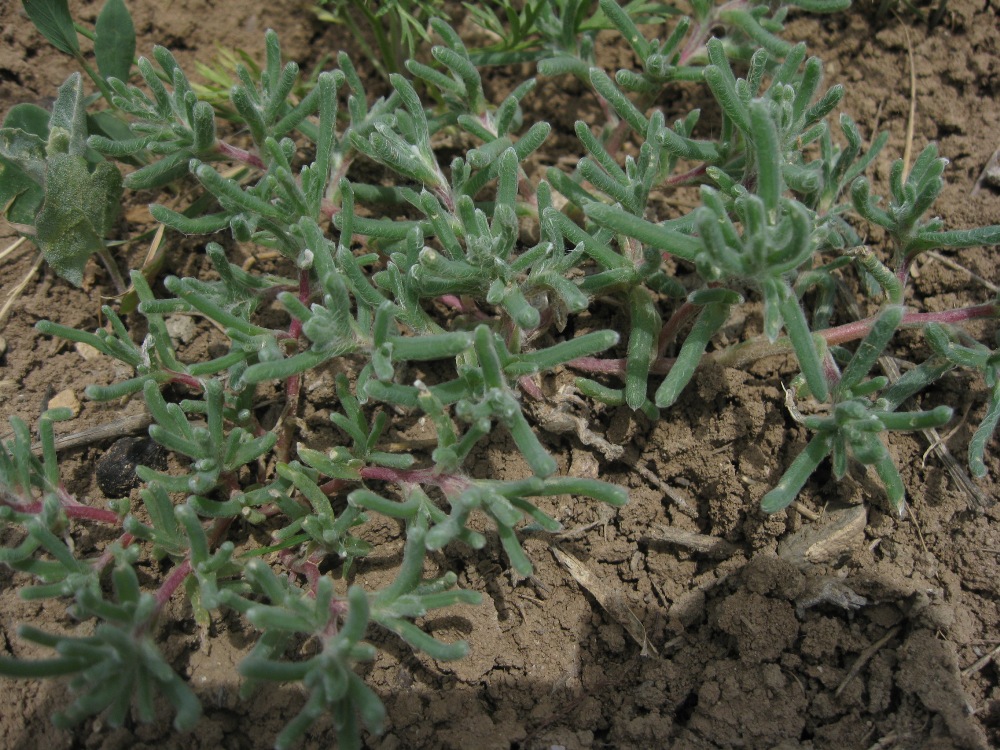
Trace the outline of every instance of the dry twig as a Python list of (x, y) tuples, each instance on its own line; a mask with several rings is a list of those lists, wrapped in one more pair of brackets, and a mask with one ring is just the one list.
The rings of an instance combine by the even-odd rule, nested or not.
[(579, 560), (553, 545), (551, 549), (558, 562), (564, 566), (577, 583), (592, 595), (603, 609), (621, 625), (642, 649), (641, 655), (646, 656), (650, 654), (655, 656), (659, 653), (646, 637), (645, 629), (639, 619), (629, 607), (622, 592), (617, 590), (613, 586), (596, 575)]
[(735, 554), (738, 550), (736, 546), (721, 538), (687, 531), (671, 527), (660, 526), (654, 535), (646, 537), (649, 541), (663, 542), (680, 546), (705, 555), (714, 559), (726, 559)]
[(900, 625), (896, 625), (888, 631), (877, 641), (872, 644), (861, 653), (848, 672), (834, 693), (835, 697), (839, 697), (851, 680), (856, 677), (867, 662), (883, 647), (902, 630)]
[(965, 273), (972, 279), (986, 288), (995, 293), (1000, 293), (1000, 288), (996, 285), (953, 260), (942, 255), (934, 251), (928, 251), (923, 254), (933, 259), (951, 269)]
[(997, 646), (961, 672), (962, 677), (966, 678), (983, 669), (993, 661), (1000, 655), (1000, 646)]
[(1000, 147), (992, 155), (980, 174), (970, 194), (974, 196), (979, 193), (983, 186), (996, 171), (1000, 171)]
[(662, 480), (653, 472), (641, 464), (637, 464), (633, 467), (637, 473), (662, 492), (673, 502), (680, 512), (689, 517), (695, 519), (698, 517), (698, 512), (690, 503), (680, 491), (672, 487)]
[[(102, 441), (142, 432), (152, 423), (152, 418), (145, 413), (123, 417), (108, 423), (56, 438), (55, 443), (56, 450), (66, 450), (85, 446)], [(37, 442), (32, 445), (32, 451), (41, 455), (41, 443)]]
[(3, 325), (15, 302), (30, 282), (43, 263), (44, 257), (40, 251), (34, 263), (25, 276), (12, 292), (9, 297), (0, 310), (0, 325)]

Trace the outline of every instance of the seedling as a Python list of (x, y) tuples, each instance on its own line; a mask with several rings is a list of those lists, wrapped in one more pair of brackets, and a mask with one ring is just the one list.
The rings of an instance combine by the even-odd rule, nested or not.
[[(961, 330), (963, 321), (998, 315), (995, 302), (936, 314), (906, 310), (908, 270), (921, 251), (1000, 243), (1000, 226), (953, 231), (925, 216), (943, 186), (944, 161), (928, 146), (908, 173), (896, 163), (885, 202), (863, 174), (887, 139), (877, 136), (869, 147), (849, 116), (830, 126), (844, 90), (822, 87), (822, 62), (780, 38), (787, 5), (693, 2), (690, 17), (653, 2), (532, 2), (475, 12), (480, 23), (513, 30), (506, 44), (471, 51), (432, 4), (420, 4), (439, 43), (426, 58), (388, 71), (389, 94), (372, 98), (347, 55), (306, 83), (268, 31), (265, 61), (253, 70), (238, 64), (228, 104), (202, 99), (168, 49), (155, 47), (152, 59), (102, 61), (111, 37), (132, 48), (131, 22), (120, 0), (110, 0), (97, 25), (99, 101), (86, 98), (79, 73), (62, 86), (52, 113), (14, 108), (0, 134), (7, 216), (41, 246), (54, 270), (77, 283), (92, 252), (115, 274), (108, 247), (121, 190), (158, 190), (182, 180), (199, 196), (187, 209), (152, 203), (151, 214), (173, 231), (211, 237), (204, 250), (214, 272), (205, 278), (129, 276), (139, 306), (132, 317), (105, 305), (106, 327), (90, 333), (43, 320), (39, 332), (88, 344), (132, 369), (131, 378), (86, 390), (92, 400), (143, 398), (154, 423), (148, 432), (181, 466), (168, 473), (140, 466), (141, 491), (104, 507), (81, 502), (62, 484), (52, 425), (69, 413), (48, 410), (38, 422), (41, 458), (32, 454), (30, 429), (18, 419), (0, 453), (0, 518), (16, 530), (0, 559), (32, 580), (23, 596), (66, 600), (75, 619), (94, 623), (87, 636), (61, 636), (22, 626), (21, 636), (53, 651), (49, 659), (0, 659), (0, 673), (14, 677), (68, 676), (77, 699), (55, 719), (65, 725), (102, 712), (111, 725), (152, 718), (154, 696), (165, 695), (182, 730), (199, 721), (198, 697), (157, 649), (157, 627), (168, 599), (183, 590), (203, 627), (225, 610), (240, 614), (261, 636), (241, 668), (247, 692), (263, 681), (299, 682), (309, 694), (301, 713), (277, 736), (277, 747), (292, 747), (322, 714), (331, 713), (343, 747), (358, 747), (361, 726), (378, 733), (386, 719), (382, 704), (354, 669), (377, 655), (365, 634), (380, 627), (438, 660), (459, 659), (468, 646), (436, 639), (421, 628), (421, 618), (443, 607), (476, 605), (479, 593), (456, 588), (456, 573), (424, 574), (428, 553), (460, 544), (481, 550), (496, 538), (511, 568), (524, 577), (534, 569), (522, 534), (559, 530), (543, 499), (569, 493), (617, 506), (627, 501), (625, 489), (603, 481), (565, 476), (525, 402), (546, 398), (538, 376), (567, 366), (586, 376), (575, 381), (581, 397), (666, 418), (706, 357), (725, 363), (790, 351), (801, 373), (790, 382), (789, 411), (813, 436), (762, 504), (773, 513), (790, 504), (828, 456), (838, 478), (855, 464), (874, 467), (894, 508), (904, 508), (904, 489), (883, 433), (945, 424), (950, 407), (908, 410), (903, 403), (956, 366), (981, 372), (991, 390), (990, 408), (969, 449), (973, 474), (985, 473), (986, 445), (1000, 417), (997, 354)], [(482, 66), (535, 61), (539, 75), (573, 74), (587, 85), (600, 116), (575, 124), (580, 156), (574, 169), (539, 168), (553, 127), (524, 115), (536, 81), (530, 77), (494, 103), (481, 86)], [(406, 535), (394, 581), (369, 591), (351, 576), (371, 550), (367, 525), (375, 515), (399, 520)], [(339, 372), (331, 418), (337, 444), (303, 445), (296, 418), (305, 385), (336, 362)], [(655, 103), (665, 85), (703, 81), (722, 119), (710, 135), (694, 111), (670, 125)], [(904, 326), (924, 330), (931, 356), (894, 384), (871, 371)], [(229, 342), (214, 358), (192, 361), (167, 334), (168, 314), (210, 321)], [(505, 433), (526, 467), (520, 479), (483, 478), (470, 473), (470, 455), (497, 431)], [(78, 57), (77, 33), (62, 0), (25, 0), (27, 14), (54, 45)], [(871, 317), (830, 328), (838, 283), (851, 273), (870, 293)], [(593, 65), (594, 34), (615, 28), (638, 59), (636, 70), (606, 71)], [(723, 348), (717, 335), (740, 305), (761, 301), (763, 335)], [(700, 185), (701, 204), (688, 215), (662, 222), (652, 200), (679, 185)], [(436, 433), (431, 450), (394, 448), (386, 438), (396, 421), (418, 417)], [(119, 532), (118, 540), (91, 555), (64, 542), (71, 524), (102, 524)], [(247, 242), (274, 250), (280, 260), (272, 273), (245, 270), (235, 259)], [(143, 590), (133, 566), (144, 554), (160, 559), (168, 572), (154, 590)], [(892, 243), (884, 254), (862, 246), (868, 223), (884, 227)], [(472, 146), (443, 163), (441, 141), (446, 133)], [(237, 144), (226, 140), (222, 119), (238, 119), (249, 136)], [(605, 329), (609, 299), (628, 317), (620, 331)], [(648, 39), (638, 27), (653, 19), (667, 23), (665, 40)], [(281, 414), (264, 422), (260, 402), (277, 392)], [(379, 184), (361, 182), (353, 164), (381, 169)], [(842, 10), (845, 1), (795, 3), (816, 12)], [(388, 4), (383, 12), (403, 19), (407, 4)], [(129, 328), (139, 322), (147, 333), (137, 344)], [(666, 272), (665, 258), (683, 269), (678, 278)], [(132, 166), (121, 181), (116, 162)]]

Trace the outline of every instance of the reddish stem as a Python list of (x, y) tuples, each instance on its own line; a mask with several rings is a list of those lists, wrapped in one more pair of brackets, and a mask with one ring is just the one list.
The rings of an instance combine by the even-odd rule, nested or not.
[(518, 379), (518, 383), (521, 389), (529, 396), (538, 401), (544, 401), (544, 395), (541, 389), (531, 376), (526, 375)]
[(174, 373), (168, 382), (185, 385), (193, 390), (200, 391), (203, 389), (201, 381), (194, 377), (183, 373)]
[(304, 576), (309, 584), (312, 594), (315, 596), (321, 575), (318, 564), (322, 560), (322, 555), (314, 555), (302, 560), (298, 559), (293, 551), (289, 549), (284, 549), (279, 554), (279, 558), (281, 562), (289, 571)]
[(441, 303), (458, 311), (459, 312), (464, 312), (464, 307), (461, 300), (458, 296), (450, 294), (445, 295), (441, 295), (438, 299)]
[(418, 469), (404, 470), (387, 467), (374, 467), (363, 467), (360, 471), (362, 479), (379, 480), (404, 485), (427, 484), (439, 487), (445, 494), (449, 495), (460, 492), (470, 485), (469, 480), (464, 477), (453, 474), (437, 473), (432, 469)]
[(336, 478), (329, 480), (320, 486), (321, 491), (328, 497), (332, 497), (338, 493), (350, 483), (347, 480)]
[[(170, 571), (155, 594), (155, 608), (149, 618), (140, 626), (140, 630), (145, 629), (155, 618), (188, 576), (192, 573), (193, 569), (189, 552), (183, 561)], [(209, 549), (214, 548), (232, 523), (233, 518), (219, 518), (214, 523), (209, 538)]]
[(689, 302), (684, 302), (673, 314), (667, 321), (660, 331), (657, 351), (658, 357), (662, 357), (670, 343), (674, 340), (681, 326), (698, 312), (701, 307)]
[[(63, 508), (68, 518), (76, 520), (87, 520), (114, 525), (120, 524), (120, 517), (111, 510), (83, 505), (71, 498), (71, 502), (67, 502), (65, 498), (61, 498)], [(28, 514), (38, 514), (42, 512), (43, 506), (42, 501), (34, 501), (26, 503), (16, 502), (17, 498), (4, 492), (4, 496), (0, 500), (0, 504), (13, 509), (18, 512)]]
[[(1000, 306), (990, 303), (940, 312), (914, 313), (906, 313), (901, 322), (900, 327), (912, 327), (924, 325), (931, 322), (950, 324), (954, 324), (976, 319), (996, 316), (1000, 310)], [(824, 337), (828, 344), (835, 345), (861, 338), (866, 335), (877, 318), (873, 316), (862, 320), (816, 332)]]
[[(103, 572), (104, 568), (113, 560), (113, 554), (109, 547), (105, 551), (93, 564), (94, 569), (99, 573)], [(135, 541), (135, 537), (129, 533), (124, 533), (119, 538), (118, 542), (122, 548), (127, 548)]]
[[(626, 359), (607, 359), (591, 357), (582, 357), (566, 363), (568, 367), (584, 372), (595, 373), (624, 374), (626, 370)], [(654, 374), (667, 374), (674, 363), (674, 358), (657, 358), (651, 363), (650, 372)]]
[[(285, 384), (286, 398), (286, 405), (279, 419), (282, 429), (276, 448), (276, 453), (279, 460), (285, 463), (289, 460), (294, 427), (293, 418), (297, 415), (302, 379), (300, 373), (288, 377)], [(300, 270), (299, 275), (299, 281), (298, 300), (307, 306), (311, 295), (311, 289), (308, 270)], [(288, 330), (288, 338), (297, 341), (301, 338), (302, 328), (302, 321), (293, 317)]]
[(345, 601), (337, 598), (333, 597), (330, 603), (330, 619), (328, 622), (323, 634), (324, 638), (333, 638), (337, 633), (341, 615), (347, 612), (349, 608)]
[(256, 155), (248, 151), (219, 140), (216, 145), (217, 152), (236, 161), (241, 162), (258, 169), (265, 170), (266, 166), (262, 160)]
[(63, 506), (68, 518), (73, 519), (87, 520), (116, 525), (120, 524), (121, 520), (119, 516), (111, 510), (100, 508), (96, 508), (84, 505), (75, 505), (71, 506)]
[(708, 165), (703, 164), (686, 172), (669, 177), (666, 181), (666, 185), (674, 185), (685, 184), (706, 174)]
[[(704, 356), (726, 366), (738, 367), (768, 356), (786, 353), (791, 347), (786, 337), (772, 344), (765, 339), (754, 339), (711, 353)], [(941, 312), (905, 313), (900, 327), (918, 327), (932, 322), (954, 324), (981, 318), (996, 317), (1000, 312), (1000, 306), (990, 303)], [(829, 345), (837, 345), (863, 338), (869, 331), (877, 318), (873, 316), (862, 320), (814, 332), (823, 337)], [(626, 359), (604, 359), (592, 357), (581, 357), (566, 364), (576, 370), (592, 373), (625, 374)], [(675, 361), (668, 358), (658, 358), (652, 363), (651, 372), (657, 374), (667, 374)]]
[(190, 557), (186, 557), (181, 563), (171, 570), (157, 591), (155, 597), (156, 603), (154, 614), (150, 619), (151, 620), (159, 613), (187, 577), (192, 571), (192, 567)]

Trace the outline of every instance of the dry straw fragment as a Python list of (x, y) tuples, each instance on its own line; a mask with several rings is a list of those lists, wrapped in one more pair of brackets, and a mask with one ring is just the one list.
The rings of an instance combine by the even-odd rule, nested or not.
[(639, 619), (626, 603), (624, 595), (612, 585), (597, 576), (578, 559), (553, 545), (552, 551), (557, 560), (563, 565), (578, 584), (593, 596), (604, 610), (617, 622), (621, 625), (642, 649), (641, 656), (657, 656), (658, 652), (646, 637), (645, 629)]

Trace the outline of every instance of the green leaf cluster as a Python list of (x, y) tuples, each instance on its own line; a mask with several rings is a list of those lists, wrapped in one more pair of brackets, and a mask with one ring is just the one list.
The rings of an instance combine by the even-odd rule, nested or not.
[(81, 285), (84, 267), (91, 256), (100, 254), (117, 277), (117, 269), (107, 250), (105, 239), (112, 230), (121, 205), (122, 179), (118, 168), (88, 152), (86, 108), (81, 75), (73, 74), (60, 88), (51, 114), (43, 125), (43, 114), (34, 105), (22, 105), (9, 113), (0, 132), (1, 203), (6, 207), (10, 220), (19, 223), (40, 248), (48, 264), (61, 276), (77, 286)]
[[(92, 400), (142, 398), (153, 421), (148, 435), (176, 458), (169, 473), (140, 466), (141, 491), (102, 508), (80, 502), (62, 485), (51, 425), (68, 414), (48, 411), (39, 422), (41, 457), (32, 454), (29, 428), (18, 420), (0, 453), (0, 520), (10, 529), (0, 560), (35, 580), (23, 596), (64, 599), (78, 619), (95, 621), (87, 637), (49, 635), (29, 628), (22, 635), (55, 653), (43, 661), (0, 660), (0, 673), (19, 677), (68, 675), (78, 698), (59, 720), (69, 722), (104, 711), (112, 724), (149, 717), (154, 694), (166, 695), (182, 728), (198, 720), (197, 699), (155, 645), (164, 602), (183, 589), (201, 627), (230, 611), (261, 632), (242, 669), (248, 692), (264, 681), (301, 683), (309, 698), (276, 742), (290, 748), (322, 714), (331, 713), (344, 748), (385, 725), (384, 708), (356, 670), (377, 655), (366, 636), (378, 628), (439, 660), (462, 658), (467, 646), (434, 639), (420, 624), (431, 611), (478, 601), (451, 570), (427, 576), (427, 560), (452, 545), (500, 549), (519, 576), (533, 571), (524, 536), (559, 531), (546, 498), (570, 494), (620, 507), (628, 493), (609, 482), (564, 475), (530, 403), (545, 398), (548, 376), (566, 368), (583, 373), (574, 383), (582, 398), (642, 412), (651, 421), (676, 404), (704, 361), (792, 353), (799, 369), (789, 412), (812, 436), (762, 503), (764, 513), (788, 507), (827, 458), (839, 479), (855, 464), (873, 467), (895, 509), (904, 508), (903, 485), (885, 434), (944, 425), (950, 407), (908, 410), (903, 404), (956, 366), (980, 373), (991, 390), (988, 411), (968, 450), (973, 474), (985, 473), (986, 444), (1000, 418), (998, 354), (961, 330), (961, 321), (996, 315), (996, 303), (935, 317), (907, 310), (907, 268), (920, 251), (1000, 242), (1000, 227), (949, 230), (926, 216), (943, 185), (944, 162), (930, 146), (909, 169), (893, 166), (887, 201), (878, 200), (864, 172), (886, 142), (884, 134), (868, 143), (847, 115), (830, 124), (844, 90), (823, 87), (822, 63), (780, 36), (789, 5), (692, 2), (689, 16), (658, 2), (542, 0), (469, 9), (478, 24), (511, 33), (489, 49), (470, 49), (433, 2), (328, 5), (332, 19), (367, 26), (386, 55), (386, 93), (372, 96), (347, 55), (305, 82), (268, 31), (264, 63), (238, 62), (226, 101), (195, 87), (165, 47), (132, 64), (134, 30), (122, 0), (108, 0), (93, 32), (98, 71), (89, 71), (104, 99), (86, 96), (79, 73), (62, 86), (51, 115), (36, 107), (14, 107), (0, 132), (1, 196), (10, 218), (37, 241), (56, 270), (76, 282), (89, 255), (105, 253), (123, 189), (157, 192), (184, 180), (195, 196), (181, 211), (154, 202), (151, 214), (174, 232), (211, 236), (204, 249), (211, 271), (199, 278), (129, 276), (139, 305), (131, 315), (105, 305), (106, 326), (90, 333), (44, 320), (39, 332), (91, 345), (131, 370), (130, 377), (86, 389)], [(564, 133), (525, 115), (539, 76), (576, 75), (599, 113)], [(394, 580), (367, 590), (356, 575), (373, 551), (370, 530), (377, 516), (401, 525)], [(903, 327), (922, 327), (932, 355), (896, 383), (871, 372)], [(81, 59), (78, 35), (63, 1), (25, 0), (28, 16), (58, 49)], [(677, 81), (705, 87), (718, 128), (705, 128), (698, 110), (668, 124), (659, 95)], [(205, 358), (170, 340), (168, 316), (189, 316), (215, 326), (224, 343)], [(508, 437), (522, 475), (512, 479), (476, 475), (473, 458), (497, 433)], [(871, 292), (871, 317), (833, 329), (837, 290), (850, 275)], [(301, 395), (326, 377), (333, 381), (329, 423), (311, 437), (298, 420)], [(78, 523), (109, 524), (121, 537), (92, 559), (83, 559), (63, 538)], [(483, 66), (532, 62), (537, 72), (494, 102), (483, 84)], [(634, 53), (634, 67), (610, 72), (594, 64), (594, 39), (615, 30)], [(662, 199), (676, 186), (698, 186), (698, 205), (683, 216), (661, 217)], [(143, 549), (168, 571), (153, 592), (141, 587), (134, 570)], [(427, 445), (397, 445), (397, 420), (421, 420), (434, 434)], [(276, 250), (273, 271), (248, 270), (237, 259), (249, 245)], [(760, 336), (726, 347), (721, 332), (745, 317), (759, 321)], [(552, 141), (576, 136), (578, 159), (567, 167), (547, 160)], [(887, 230), (887, 252), (861, 245), (872, 224)], [(841, 10), (846, 2), (796, 2), (810, 13)], [(647, 38), (650, 21), (667, 24), (663, 40)], [(129, 665), (120, 682), (106, 679), (116, 663)], [(223, 121), (239, 122), (244, 134), (231, 137)], [(439, 42), (413, 60), (419, 40)], [(115, 161), (132, 170), (122, 182)]]

